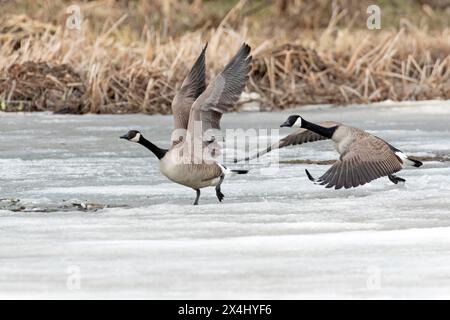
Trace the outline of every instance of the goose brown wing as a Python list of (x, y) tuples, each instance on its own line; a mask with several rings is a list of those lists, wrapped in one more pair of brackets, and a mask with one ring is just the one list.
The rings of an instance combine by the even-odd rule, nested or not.
[(220, 129), (220, 120), (223, 113), (229, 111), (238, 100), (246, 84), (251, 66), (250, 46), (244, 44), (230, 62), (226, 65), (224, 69), (214, 80), (198, 98), (192, 106), (190, 112), (188, 129), (190, 130), (193, 121), (202, 121), (203, 132), (211, 128), (216, 129)]
[[(174, 130), (182, 129), (182, 134), (187, 129), (188, 125), (190, 110), (193, 103), (204, 91), (206, 87), (205, 55), (207, 47), (207, 44), (206, 44), (189, 73), (184, 80), (181, 87), (176, 94), (172, 102), (172, 111), (174, 119)], [(173, 140), (177, 141), (179, 137), (175, 137)]]
[(220, 121), (223, 113), (231, 110), (234, 105), (238, 100), (246, 84), (251, 67), (251, 62), (252, 58), (250, 54), (251, 48), (246, 44), (244, 44), (237, 53), (225, 67), (223, 71), (210, 83), (206, 89), (197, 99), (191, 107), (188, 126), (188, 134), (192, 142), (197, 141), (206, 141), (209, 137), (203, 137), (204, 133), (211, 129), (220, 130)]
[[(326, 140), (327, 138), (304, 128), (300, 128), (300, 129), (289, 135), (281, 139), (267, 148), (262, 150), (251, 156), (239, 160), (235, 158), (234, 162), (238, 162), (243, 160), (246, 161), (257, 158), (271, 151), (276, 149), (280, 149), (289, 146), (296, 145), (300, 145), (305, 143), (314, 142), (322, 140)], [(332, 121), (324, 121), (319, 124), (324, 127), (329, 128), (341, 125), (340, 123)]]
[[(314, 142), (328, 139), (328, 138), (303, 128), (302, 128), (297, 131), (281, 139), (279, 143), (279, 149), (287, 146), (303, 144), (303, 143)], [(340, 125), (340, 123), (332, 121), (325, 121), (320, 123), (321, 126), (328, 128), (334, 127)]]
[(335, 162), (329, 170), (316, 180), (319, 184), (324, 185), (328, 188), (335, 187), (336, 189), (345, 188), (356, 187), (367, 183), (378, 178), (400, 171), (402, 168), (401, 162), (387, 143), (380, 139), (371, 135), (369, 135), (356, 140), (349, 145), (347, 151), (342, 154), (339, 160)]

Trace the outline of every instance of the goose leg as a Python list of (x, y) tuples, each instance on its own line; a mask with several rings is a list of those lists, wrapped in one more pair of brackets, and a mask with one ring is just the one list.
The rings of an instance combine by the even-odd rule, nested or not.
[(215, 188), (216, 190), (216, 195), (219, 201), (221, 202), (223, 200), (224, 196), (224, 195), (221, 191), (221, 185), (224, 179), (224, 175), (220, 176), (220, 178), (219, 182), (216, 186)]
[(198, 205), (198, 203), (200, 196), (200, 189), (195, 189), (196, 193), (196, 198), (193, 204), (194, 205)]
[(398, 182), (405, 182), (406, 180), (402, 178), (396, 176), (392, 174), (390, 174), (389, 176), (388, 174), (388, 178), (391, 179), (389, 180), (395, 184), (398, 184)]

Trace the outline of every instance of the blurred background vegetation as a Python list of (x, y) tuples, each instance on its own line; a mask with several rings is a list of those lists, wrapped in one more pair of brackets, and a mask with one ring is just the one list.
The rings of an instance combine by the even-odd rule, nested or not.
[[(328, 26), (335, 9), (339, 9), (341, 17), (337, 22), (337, 26), (365, 29), (367, 16), (366, 10), (369, 5), (375, 4), (382, 8), (383, 28), (398, 28), (403, 23), (409, 23), (421, 28), (439, 29), (449, 27), (450, 11), (450, 0), (318, 0), (314, 1), (298, 0), (248, 0), (242, 9), (227, 22), (237, 28), (246, 22), (252, 30), (266, 37), (276, 36), (279, 31), (283, 33), (294, 31), (322, 29)], [(230, 10), (238, 4), (240, 0), (122, 0), (82, 1), (50, 0), (46, 1), (32, 0), (13, 0), (2, 3), (2, 14), (25, 14), (34, 19), (58, 25), (65, 19), (67, 7), (72, 4), (80, 5), (84, 18), (88, 20), (92, 29), (101, 32), (106, 22), (114, 22), (126, 14), (126, 18), (118, 29), (125, 35), (136, 37), (146, 29), (154, 30), (165, 37), (175, 37), (186, 32), (218, 27)]]
[[(0, 24), (0, 110), (7, 111), (27, 110), (32, 111), (50, 110), (57, 112), (84, 113), (123, 113), (128, 112), (169, 113), (171, 98), (205, 42), (209, 41), (207, 63), (210, 78), (217, 73), (244, 40), (253, 47), (254, 65), (246, 97), (257, 102), (258, 109), (269, 110), (313, 103), (366, 103), (383, 100), (450, 99), (450, 0), (385, 0), (375, 1), (337, 0), (333, 1), (279, 0), (103, 0), (90, 1), (40, 0), (0, 1), (2, 13)], [(367, 7), (376, 3), (381, 9), (381, 30), (369, 30), (366, 25)], [(82, 16), (80, 29), (67, 29), (66, 21), (70, 16), (69, 5), (78, 5)]]

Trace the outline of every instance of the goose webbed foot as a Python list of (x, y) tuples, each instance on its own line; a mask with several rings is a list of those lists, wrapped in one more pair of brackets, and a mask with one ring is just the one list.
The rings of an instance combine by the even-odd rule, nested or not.
[(224, 179), (224, 175), (223, 174), (220, 178), (220, 180), (218, 184), (217, 184), (215, 188), (216, 190), (216, 195), (220, 203), (224, 198), (224, 194), (221, 191), (221, 185)]
[(218, 190), (216, 187), (216, 195), (218, 199), (220, 202), (224, 199), (224, 195), (221, 191), (219, 187)]
[(396, 176), (392, 174), (391, 174), (389, 175), (388, 176), (389, 180), (395, 184), (398, 184), (400, 182), (405, 182), (406, 180), (402, 178)]
[(199, 200), (200, 196), (200, 189), (195, 189), (196, 193), (196, 198), (193, 204), (194, 205), (198, 205)]

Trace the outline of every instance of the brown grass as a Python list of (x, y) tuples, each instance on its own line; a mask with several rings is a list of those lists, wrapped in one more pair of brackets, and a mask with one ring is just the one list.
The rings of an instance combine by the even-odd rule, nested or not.
[[(221, 18), (203, 13), (201, 1), (186, 2), (168, 1), (172, 5), (166, 8), (163, 1), (155, 1), (157, 21), (145, 21), (138, 27), (130, 20), (130, 7), (145, 13), (153, 9), (146, 6), (147, 1), (135, 1), (124, 10), (124, 2), (98, 1), (82, 3), (82, 9), (92, 15), (90, 19), (85, 17), (81, 30), (71, 30), (65, 28), (64, 1), (58, 1), (51, 9), (59, 13), (45, 14), (46, 7), (34, 10), (34, 19), (26, 15), (6, 15), (0, 22), (0, 111), (30, 111), (51, 110), (57, 112), (84, 113), (170, 113), (170, 103), (177, 88), (204, 44), (208, 40), (207, 65), (210, 78), (219, 71), (244, 40), (253, 47), (254, 67), (246, 91), (257, 93), (263, 109), (274, 109), (316, 103), (368, 103), (387, 99), (396, 100), (450, 99), (450, 29), (443, 27), (435, 29), (418, 28), (406, 19), (401, 20), (398, 27), (372, 31), (362, 28), (353, 28), (356, 18), (347, 26), (342, 26), (349, 9), (335, 5), (329, 15), (327, 27), (320, 29), (324, 18), (310, 23), (314, 29), (289, 27), (290, 13), (273, 13), (281, 8), (267, 6), (258, 2), (251, 5), (241, 0)], [(189, 13), (201, 12), (198, 25), (176, 19), (184, 9)], [(270, 14), (289, 17), (277, 24), (259, 17), (268, 10)], [(110, 4), (109, 16), (99, 16), (94, 9), (101, 4)], [(245, 16), (250, 9), (257, 13), (253, 20)], [(187, 25), (192, 27), (184, 32), (179, 31)], [(141, 14), (135, 20), (145, 20)], [(292, 4), (291, 10), (300, 8)]]

